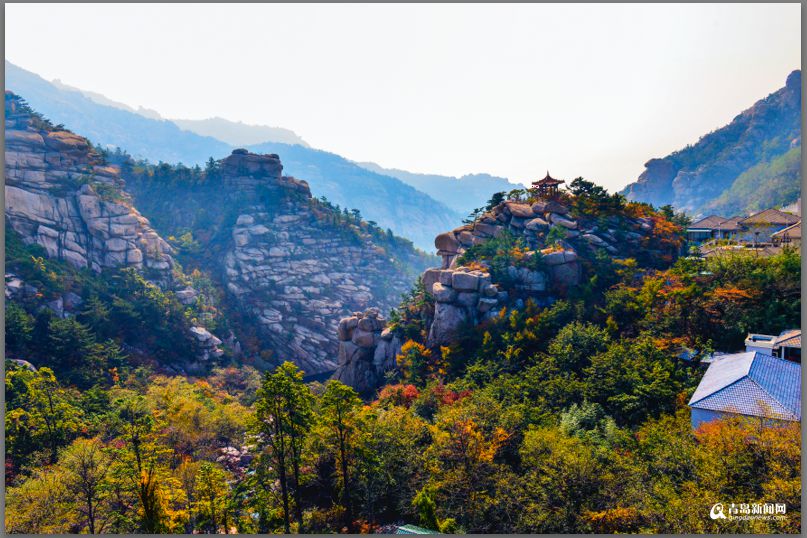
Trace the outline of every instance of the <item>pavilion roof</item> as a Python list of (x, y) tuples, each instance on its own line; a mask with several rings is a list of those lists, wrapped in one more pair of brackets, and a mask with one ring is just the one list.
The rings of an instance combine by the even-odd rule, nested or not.
[(546, 175), (543, 179), (533, 182), (533, 185), (543, 186), (547, 186), (558, 185), (565, 183), (565, 181), (557, 179), (551, 177), (548, 171)]

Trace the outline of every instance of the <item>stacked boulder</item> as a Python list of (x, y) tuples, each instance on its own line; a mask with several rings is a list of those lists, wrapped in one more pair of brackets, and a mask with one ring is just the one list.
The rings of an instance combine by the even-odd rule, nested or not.
[[(526, 245), (531, 250), (528, 255), (540, 255), (550, 281), (545, 284), (566, 287), (579, 285), (580, 271), (577, 251), (583, 246), (603, 250), (612, 256), (624, 256), (634, 254), (643, 247), (643, 241), (653, 229), (654, 219), (641, 217), (634, 218), (612, 215), (602, 218), (594, 215), (589, 218), (576, 219), (570, 216), (569, 208), (554, 200), (540, 200), (532, 203), (508, 201), (502, 203), (485, 213), (475, 221), (439, 235), (435, 240), (435, 245), (443, 259), (442, 270), (456, 267), (458, 258), (471, 247), (508, 231), (517, 237), (523, 238)], [(545, 248), (548, 237), (553, 228), (559, 229), (555, 234), (564, 238), (549, 248)], [(536, 285), (535, 291), (544, 291), (535, 275), (520, 274), (528, 280), (533, 279)], [(523, 273), (522, 269), (511, 267), (511, 271)], [(512, 279), (519, 280), (519, 274), (511, 274)]]
[(199, 326), (190, 327), (190, 333), (194, 336), (198, 349), (197, 355), (199, 360), (206, 362), (212, 359), (221, 357), (224, 353), (220, 346), (223, 341), (211, 333), (206, 328)]
[[(526, 245), (534, 251), (530, 255), (540, 255), (555, 254), (558, 249), (539, 250), (544, 243), (548, 233), (554, 227), (561, 228), (566, 239), (573, 239), (581, 235), (578, 222), (568, 216), (569, 209), (556, 201), (548, 200), (530, 204), (510, 201), (504, 202), (484, 214), (476, 221), (439, 235), (435, 240), (435, 245), (443, 259), (442, 270), (456, 267), (458, 258), (469, 248), (508, 231), (525, 239)], [(576, 253), (569, 243), (564, 243), (562, 255), (547, 256), (546, 264), (553, 268), (549, 272), (550, 277), (558, 279), (557, 283), (568, 286), (577, 284), (579, 276)], [(517, 274), (509, 275), (517, 279), (521, 276), (526, 289), (532, 288), (536, 291), (544, 291), (546, 284), (534, 272), (527, 274), (517, 268), (512, 268)], [(570, 267), (556, 267), (563, 264), (570, 264)]]
[(492, 283), (490, 275), (485, 272), (464, 267), (459, 267), (452, 269), (428, 269), (423, 276), (425, 290), (433, 296), (435, 303), (434, 319), (430, 329), (427, 344), (430, 347), (447, 344), (454, 340), (460, 327), (468, 323), (477, 323), (482, 319), (496, 314), (507, 299), (507, 292), (499, 290), (498, 286)]
[(362, 394), (371, 392), (383, 383), (387, 372), (396, 369), (396, 356), (400, 353), (401, 342), (386, 326), (386, 322), (377, 308), (370, 308), (363, 312), (355, 312), (352, 316), (341, 319), (337, 328), (339, 342), (338, 355), (338, 366), (332, 378), (347, 384)]

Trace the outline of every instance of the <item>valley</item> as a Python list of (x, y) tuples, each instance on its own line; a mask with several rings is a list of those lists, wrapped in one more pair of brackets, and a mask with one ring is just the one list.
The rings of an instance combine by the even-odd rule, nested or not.
[[(801, 134), (793, 129), (796, 71), (783, 89), (693, 146), (664, 159), (651, 160), (645, 173), (620, 195), (586, 179), (543, 178), (525, 186), (487, 175), (456, 178), (389, 170), (308, 147), (290, 131), (274, 132), (286, 139), (236, 147), (125, 108), (55, 85), (71, 101), (57, 102), (49, 82), (27, 79), (37, 89), (31, 97), (5, 92), (6, 531), (14, 533), (473, 533), (796, 533), (800, 531), (800, 360), (801, 256), (798, 241), (783, 241), (763, 255), (757, 250), (801, 218), (771, 210), (784, 221), (741, 219), (754, 239), (712, 255), (697, 247), (703, 240), (725, 248), (724, 218), (693, 222), (691, 216), (710, 209), (741, 213), (792, 202)], [(707, 513), (726, 493), (783, 506), (788, 518), (717, 521)], [(60, 119), (41, 114), (34, 102), (50, 103)], [(267, 131), (239, 127), (238, 136), (263, 136)], [(157, 147), (172, 159), (141, 156)]]

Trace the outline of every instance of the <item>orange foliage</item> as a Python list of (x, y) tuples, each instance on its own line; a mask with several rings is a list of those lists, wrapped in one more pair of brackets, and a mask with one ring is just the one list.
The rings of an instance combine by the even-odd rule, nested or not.
[(715, 298), (722, 300), (736, 302), (756, 298), (759, 294), (759, 290), (749, 290), (733, 287), (719, 287), (714, 289), (712, 293)]
[(584, 518), (590, 523), (595, 533), (611, 534), (618, 533), (635, 532), (639, 531), (640, 517), (638, 510), (633, 507), (618, 507), (598, 512), (588, 512), (584, 514)]
[(419, 396), (419, 391), (413, 384), (396, 384), (394, 385), (386, 385), (381, 391), (378, 397), (378, 401), (382, 403), (390, 403), (394, 405), (402, 406), (409, 408), (414, 400)]

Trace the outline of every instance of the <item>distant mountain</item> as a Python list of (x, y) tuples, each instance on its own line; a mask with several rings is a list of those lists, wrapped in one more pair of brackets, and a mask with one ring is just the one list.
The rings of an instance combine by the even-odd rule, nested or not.
[(263, 125), (255, 125), (232, 121), (218, 117), (198, 120), (175, 119), (171, 120), (181, 128), (203, 136), (209, 136), (236, 146), (244, 146), (258, 144), (265, 142), (272, 142), (288, 144), (297, 144), (306, 147), (310, 147), (298, 134), (288, 129)]
[(300, 146), (274, 143), (264, 143), (247, 147), (256, 153), (275, 153), (281, 156), (285, 174), (306, 180), (316, 196), (324, 196), (331, 202), (345, 208), (358, 208), (366, 220), (374, 221), (383, 228), (390, 228), (395, 234), (412, 240), (415, 245), (429, 252), (434, 251), (434, 239), (439, 233), (460, 223), (464, 215), (398, 179), (368, 170), (336, 154)]
[[(136, 109), (126, 104), (111, 99), (99, 93), (75, 87), (64, 83), (59, 79), (54, 79), (51, 84), (61, 90), (77, 92), (98, 104), (115, 108), (138, 114), (150, 119), (171, 121), (182, 129), (207, 137), (211, 137), (235, 146), (242, 146), (261, 143), (266, 141), (309, 146), (300, 136), (288, 129), (263, 125), (255, 125), (232, 121), (218, 117), (199, 120), (163, 118), (157, 111), (140, 106)], [(20, 69), (7, 62), (13, 69)]]
[(801, 72), (797, 70), (789, 74), (785, 86), (741, 113), (728, 125), (704, 136), (698, 142), (661, 159), (651, 159), (637, 181), (627, 186), (623, 192), (630, 199), (652, 203), (657, 206), (671, 204), (697, 217), (707, 213), (744, 214), (767, 207), (787, 204), (796, 200), (800, 194), (801, 110)]
[(157, 111), (140, 106), (136, 109), (123, 103), (112, 100), (99, 93), (81, 89), (76, 87), (65, 84), (59, 79), (55, 79), (51, 83), (58, 88), (64, 90), (79, 92), (93, 101), (100, 104), (139, 114), (148, 118), (161, 120), (164, 119)]
[(101, 104), (81, 91), (66, 88), (49, 82), (35, 74), (5, 61), (6, 88), (21, 96), (36, 110), (54, 123), (59, 124), (90, 139), (93, 143), (108, 147), (120, 147), (138, 158), (144, 158), (154, 162), (160, 161), (190, 165), (203, 163), (210, 157), (219, 157), (228, 154), (232, 149), (230, 145), (214, 138), (203, 136), (183, 130), (171, 121), (150, 118), (117, 105)]
[(430, 174), (413, 173), (404, 170), (384, 168), (373, 162), (359, 162), (358, 165), (374, 172), (394, 177), (443, 202), (452, 209), (464, 215), (485, 204), (494, 192), (507, 191), (523, 187), (520, 185), (511, 183), (505, 178), (484, 173), (474, 174), (467, 174), (459, 177)]
[[(211, 157), (220, 158), (229, 154), (236, 147), (219, 139), (184, 130), (171, 121), (146, 117), (119, 103), (101, 104), (98, 95), (90, 99), (85, 92), (51, 83), (6, 61), (6, 88), (20, 95), (33, 107), (53, 122), (79, 133), (103, 147), (119, 147), (137, 158), (189, 165), (202, 164)], [(461, 214), (396, 178), (369, 171), (340, 156), (300, 145), (267, 142), (250, 146), (253, 151), (279, 154), (284, 164), (285, 173), (307, 181), (315, 197), (325, 196), (332, 202), (349, 209), (358, 208), (364, 217), (375, 222), (381, 227), (413, 241), (416, 246), (430, 252), (434, 250), (433, 238), (442, 231), (457, 225), (462, 218)], [(254, 126), (243, 126), (240, 136)], [(239, 124), (222, 120), (231, 126)]]

